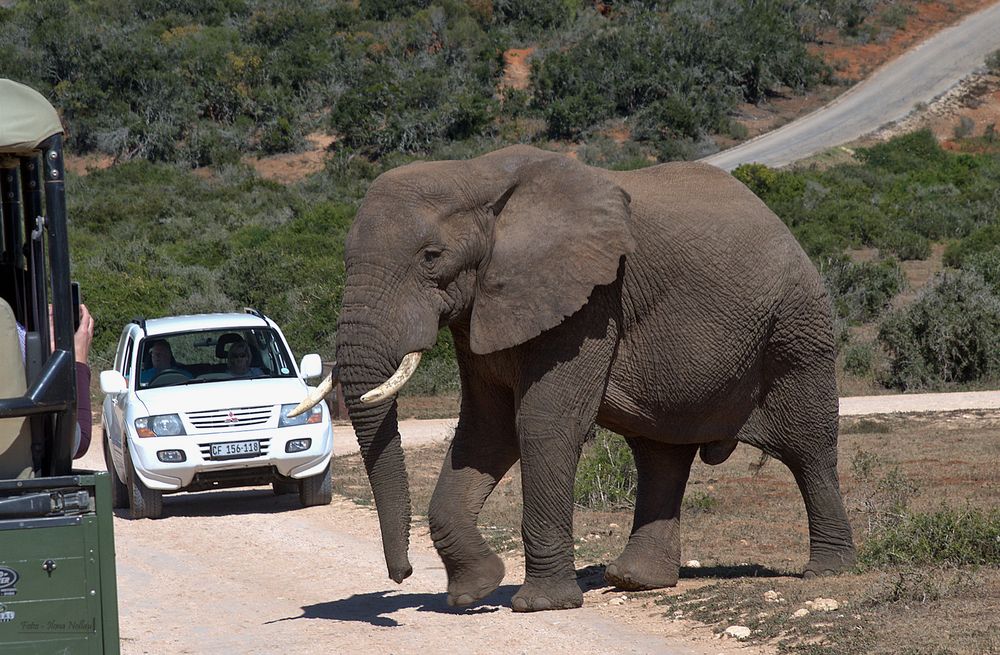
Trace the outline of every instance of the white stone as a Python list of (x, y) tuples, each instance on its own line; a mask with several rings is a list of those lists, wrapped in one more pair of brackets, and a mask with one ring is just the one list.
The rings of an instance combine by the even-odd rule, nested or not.
[(729, 627), (725, 630), (725, 634), (730, 637), (741, 640), (750, 636), (751, 632), (750, 628), (743, 626), (738, 626), (734, 625)]
[(608, 527), (610, 528), (608, 529), (618, 529), (620, 526), (616, 523), (610, 523)]
[(765, 601), (770, 603), (779, 602), (781, 599), (781, 594), (774, 590), (767, 590), (763, 596)]
[(616, 606), (624, 604), (625, 600), (623, 598), (619, 597), (620, 598), (615, 598), (610, 600), (609, 603), (611, 605), (616, 605)]
[(681, 610), (676, 610), (675, 612), (674, 610), (673, 616), (678, 617), (684, 616), (682, 615), (685, 613)]
[(812, 603), (812, 609), (816, 611), (834, 611), (840, 608), (839, 602), (831, 598), (816, 598)]
[(693, 560), (688, 560), (685, 564), (686, 567), (693, 568), (698, 568), (702, 567), (700, 561), (692, 559)]
[(793, 613), (792, 616), (794, 618), (798, 618), (803, 617), (809, 614), (809, 610), (805, 608), (801, 608)]

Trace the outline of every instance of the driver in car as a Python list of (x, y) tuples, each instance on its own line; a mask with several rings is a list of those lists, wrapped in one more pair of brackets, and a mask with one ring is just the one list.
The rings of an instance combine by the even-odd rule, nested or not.
[(168, 342), (161, 339), (153, 341), (149, 347), (150, 359), (152, 364), (152, 368), (145, 368), (140, 375), (140, 384), (147, 384), (153, 380), (159, 374), (167, 370), (174, 371), (189, 378), (194, 377), (191, 373), (178, 365), (173, 359), (172, 350)]

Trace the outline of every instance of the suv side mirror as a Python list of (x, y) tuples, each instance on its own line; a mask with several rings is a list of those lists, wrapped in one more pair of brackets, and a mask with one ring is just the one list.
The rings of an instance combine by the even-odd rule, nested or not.
[(100, 385), (103, 393), (111, 395), (114, 394), (119, 394), (127, 391), (128, 385), (127, 381), (121, 373), (115, 370), (107, 370), (100, 373)]
[(302, 359), (299, 367), (302, 379), (308, 379), (318, 377), (322, 374), (322, 360), (318, 354), (313, 353), (305, 355)]

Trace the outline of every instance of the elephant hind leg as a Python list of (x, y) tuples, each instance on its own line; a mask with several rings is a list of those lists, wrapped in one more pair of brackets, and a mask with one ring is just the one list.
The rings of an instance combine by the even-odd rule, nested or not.
[(752, 429), (741, 430), (740, 440), (759, 448), (784, 463), (791, 470), (804, 500), (808, 518), (810, 541), (810, 558), (804, 570), (805, 577), (842, 571), (854, 567), (855, 553), (851, 531), (838, 481), (837, 467), (838, 401), (831, 363), (829, 371), (817, 368), (788, 371), (773, 381), (763, 399), (762, 404), (751, 417)]
[(679, 528), (681, 501), (690, 470), (698, 445), (675, 446), (641, 438), (627, 438), (636, 462), (638, 482), (632, 532), (623, 553), (606, 568), (605, 577), (610, 584), (626, 590), (652, 589), (676, 585), (679, 576), (680, 556), (680, 537)]

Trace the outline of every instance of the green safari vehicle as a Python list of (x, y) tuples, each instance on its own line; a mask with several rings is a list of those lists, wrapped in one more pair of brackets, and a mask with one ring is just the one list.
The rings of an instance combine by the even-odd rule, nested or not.
[(110, 481), (106, 472), (74, 470), (71, 463), (76, 424), (75, 322), (79, 314), (79, 299), (71, 284), (64, 182), (63, 129), (55, 109), (40, 93), (13, 81), (0, 78), (0, 222), (3, 228), (0, 255), (0, 524), (0, 654), (119, 654), (118, 616)]

